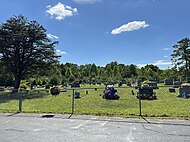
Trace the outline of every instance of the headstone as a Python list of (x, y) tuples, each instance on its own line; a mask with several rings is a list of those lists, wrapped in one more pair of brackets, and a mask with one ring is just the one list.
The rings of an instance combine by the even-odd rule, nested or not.
[(152, 99), (157, 99), (156, 92), (153, 92), (153, 88), (148, 86), (145, 86), (137, 88), (139, 89), (139, 91), (137, 95), (137, 98), (140, 99), (149, 99), (154, 100)]
[(141, 80), (137, 80), (136, 83), (135, 89), (137, 89), (141, 87)]
[(148, 82), (148, 85), (154, 89), (158, 89), (157, 82)]
[(164, 85), (165, 81), (163, 80), (159, 80), (161, 81), (156, 82), (160, 84), (161, 83), (163, 83)]
[(118, 87), (121, 87), (122, 86), (122, 82), (119, 82), (118, 85)]
[[(52, 95), (55, 95), (55, 96), (58, 95), (60, 93), (60, 89), (58, 87), (54, 87), (50, 89), (50, 91)], [(38, 90), (39, 91), (39, 90)], [(39, 93), (39, 92), (38, 92)]]
[(121, 80), (122, 84), (127, 84), (126, 80), (122, 80), (122, 82)]
[(175, 88), (169, 88), (169, 92), (172, 93), (176, 92), (175, 91)]
[(187, 77), (186, 80), (187, 83), (190, 83), (190, 77)]
[(173, 88), (179, 88), (181, 86), (181, 82), (179, 81), (174, 81), (174, 85)]
[(137, 80), (137, 86), (140, 87), (141, 85), (141, 80)]
[(171, 79), (165, 79), (164, 81), (164, 85), (173, 85), (174, 82), (173, 79), (169, 78)]
[(97, 82), (97, 85), (101, 85), (101, 83), (99, 82)]
[(182, 85), (179, 89), (179, 94), (184, 94), (182, 93), (190, 94), (190, 84), (186, 83), (187, 84), (182, 84)]
[(0, 91), (4, 91), (5, 87), (4, 86), (0, 86)]
[(72, 89), (74, 87), (80, 87), (80, 86), (79, 82), (73, 82), (71, 85)]
[(67, 91), (67, 87), (65, 86), (63, 86), (63, 92), (66, 92)]
[(67, 87), (67, 83), (63, 84), (62, 83), (62, 87)]
[(80, 98), (80, 92), (77, 92), (76, 90), (75, 94), (75, 98)]

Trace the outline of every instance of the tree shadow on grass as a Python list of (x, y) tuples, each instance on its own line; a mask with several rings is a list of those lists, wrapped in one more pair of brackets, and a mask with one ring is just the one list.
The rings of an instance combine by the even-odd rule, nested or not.
[[(0, 104), (3, 103), (7, 103), (13, 100), (18, 100), (18, 102), (21, 96), (22, 101), (28, 99), (28, 100), (32, 99), (36, 99), (43, 98), (49, 95), (50, 95), (49, 91), (45, 90), (31, 90), (29, 91), (24, 91), (20, 94), (20, 91), (19, 93), (11, 92), (12, 91), (8, 92), (0, 92)], [(19, 95), (21, 95), (22, 93), (22, 96)]]
[(19, 94), (15, 93), (14, 94), (10, 92), (0, 92), (0, 103), (4, 103), (14, 100), (18, 100), (19, 98)]
[(24, 92), (23, 92), (22, 97), (23, 101), (25, 99), (34, 99), (43, 98), (49, 95), (50, 95), (49, 90), (30, 90), (32, 91)]

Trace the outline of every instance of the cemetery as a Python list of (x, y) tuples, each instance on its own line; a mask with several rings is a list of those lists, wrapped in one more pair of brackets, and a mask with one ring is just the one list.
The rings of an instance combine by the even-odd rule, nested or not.
[(131, 142), (190, 141), (190, 17), (190, 0), (177, 0), (173, 1), (161, 0), (59, 0), (0, 0), (1, 9), (0, 24), (0, 118), (1, 130), (0, 142), (41, 141), (49, 142), (66, 141), (96, 142), (95, 141)]
[[(114, 87), (118, 84), (113, 85), (109, 85), (105, 87), (102, 83), (101, 87), (99, 84), (93, 85), (86, 84), (80, 86), (80, 88), (69, 85), (59, 85), (54, 87), (50, 87), (50, 92), (45, 91), (41, 88), (30, 90), (26, 94), (23, 90), (22, 100), (23, 98), (22, 105), (23, 103), (22, 112), (41, 112), (64, 113), (71, 113), (71, 106), (72, 102), (73, 92), (74, 90), (74, 99), (76, 99), (74, 102), (74, 112), (78, 114), (90, 114), (95, 115), (99, 114), (104, 115), (120, 115), (129, 116), (132, 114), (139, 116), (139, 104), (138, 100), (142, 100), (142, 112), (148, 116), (150, 115), (161, 116), (167, 114), (167, 116), (181, 116), (190, 115), (189, 111), (187, 111), (187, 107), (190, 99), (180, 99), (183, 98), (188, 98), (186, 94), (190, 93), (190, 88), (189, 84), (182, 84), (180, 88), (172, 88), (158, 84), (159, 89), (155, 89), (147, 84), (143, 84), (138, 81), (138, 89), (135, 89), (136, 84), (130, 87), (127, 86), (127, 84), (123, 84), (122, 87)], [(12, 98), (17, 98), (17, 96), (6, 96), (6, 93), (4, 91), (0, 93), (0, 98), (4, 98), (5, 102), (0, 104), (0, 111), (4, 112), (8, 111), (12, 108), (18, 108), (18, 104), (17, 100)], [(169, 89), (175, 89), (175, 91), (169, 91)], [(1, 108), (5, 108), (8, 107), (9, 109), (5, 109), (1, 110)], [(182, 95), (177, 97), (176, 97), (178, 93)], [(66, 91), (62, 91), (66, 88)], [(51, 97), (55, 95), (57, 97)], [(133, 92), (133, 95), (130, 93)], [(175, 108), (172, 106), (176, 106)]]
[[(1, 24), (0, 29), (1, 33), (0, 52), (0, 111), (4, 112), (19, 109), (19, 112), (31, 112), (70, 113), (72, 103), (72, 114), (74, 111), (78, 114), (113, 115), (135, 116), (139, 114), (139, 107), (143, 109), (143, 114), (151, 116), (190, 116), (190, 112), (188, 107), (190, 99), (181, 99), (184, 98), (189, 98), (190, 90), (190, 85), (185, 83), (190, 83), (190, 77), (189, 56), (190, 52), (189, 47), (190, 39), (186, 38), (182, 39), (174, 44), (171, 58), (173, 62), (174, 66), (170, 68), (166, 68), (162, 69), (154, 64), (144, 64), (140, 66), (133, 64), (119, 63), (116, 61), (112, 61), (103, 66), (96, 65), (95, 63), (87, 63), (84, 65), (80, 65), (73, 63), (66, 62), (66, 63), (59, 62), (61, 55), (58, 55), (57, 51), (62, 54), (61, 50), (57, 50), (56, 46), (58, 42), (50, 39), (45, 28), (36, 21), (34, 22), (21, 15), (14, 16)], [(17, 33), (14, 40), (11, 37)], [(33, 39), (31, 44), (29, 39)], [(75, 58), (76, 54), (71, 57)], [(20, 30), (20, 26), (24, 31)], [(110, 55), (106, 53), (104, 56)], [(93, 54), (98, 53), (93, 51)], [(162, 63), (163, 61), (158, 62)]]

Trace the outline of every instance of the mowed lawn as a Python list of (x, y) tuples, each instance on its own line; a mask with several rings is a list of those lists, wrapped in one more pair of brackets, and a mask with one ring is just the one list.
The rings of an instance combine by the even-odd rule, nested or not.
[[(121, 116), (125, 117), (138, 116), (139, 114), (139, 100), (136, 98), (137, 90), (133, 88), (116, 88), (120, 96), (120, 100), (108, 100), (102, 99), (101, 95), (103, 91), (104, 86), (91, 86), (91, 88), (97, 88), (97, 90), (93, 89), (85, 89), (85, 87), (76, 91), (80, 92), (81, 98), (79, 99), (74, 99), (74, 113), (77, 114), (103, 115)], [(156, 100), (142, 100), (142, 115), (156, 117), (168, 116), (169, 117), (190, 117), (190, 99), (180, 98), (176, 97), (178, 93), (178, 89), (176, 89), (176, 93), (169, 93), (168, 87), (160, 87), (159, 89), (155, 89), (158, 99)], [(23, 101), (22, 104), (22, 112), (49, 113), (71, 113), (72, 109), (72, 98), (73, 90), (67, 90), (67, 92), (62, 92), (55, 97), (45, 91), (35, 92), (30, 92), (22, 96)], [(19, 95), (15, 96), (16, 95), (11, 95), (7, 92), (0, 92), (0, 112), (11, 112), (18, 111), (19, 105)], [(131, 94), (132, 89), (135, 93), (135, 96)]]

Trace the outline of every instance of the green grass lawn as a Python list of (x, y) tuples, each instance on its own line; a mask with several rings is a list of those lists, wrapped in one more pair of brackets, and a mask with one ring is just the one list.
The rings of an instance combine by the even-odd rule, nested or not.
[[(83, 89), (76, 91), (79, 91), (81, 95), (81, 99), (75, 99), (75, 104), (74, 113), (77, 114), (103, 115), (130, 117), (137, 116), (139, 115), (139, 101), (136, 97), (137, 90), (133, 88), (116, 88), (120, 96), (120, 100), (108, 100), (102, 99), (102, 96), (99, 96), (102, 94), (104, 86), (91, 86), (91, 88), (98, 88), (97, 90), (91, 89), (87, 86), (83, 86)], [(190, 117), (190, 99), (179, 98), (175, 96), (179, 93), (178, 92), (174, 93), (168, 93), (168, 87), (161, 87), (158, 89), (154, 90), (157, 94), (158, 100), (142, 100), (142, 114), (146, 116), (159, 117), (167, 116), (170, 117)], [(72, 99), (72, 90), (67, 90), (67, 92), (62, 92), (56, 97), (51, 95), (51, 94), (44, 91), (40, 91), (40, 93), (34, 92), (29, 92), (29, 94), (23, 94), (22, 111), (25, 112), (50, 113), (71, 113)], [(11, 96), (7, 94), (10, 92), (0, 92), (0, 112), (13, 112), (19, 108), (18, 103), (19, 95)], [(131, 92), (133, 89), (136, 95), (132, 95)], [(90, 89), (84, 89), (85, 87)], [(88, 94), (85, 92), (88, 91)]]

